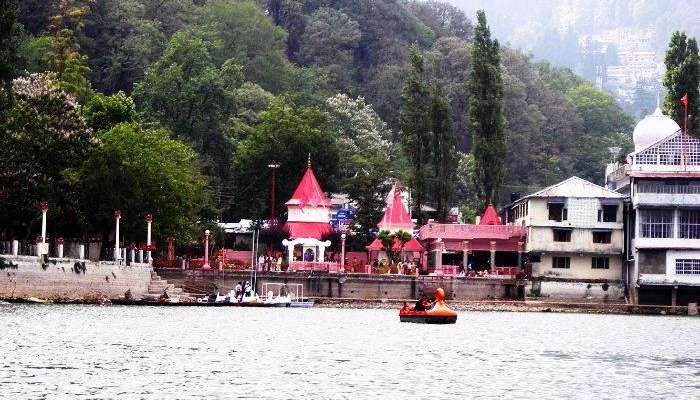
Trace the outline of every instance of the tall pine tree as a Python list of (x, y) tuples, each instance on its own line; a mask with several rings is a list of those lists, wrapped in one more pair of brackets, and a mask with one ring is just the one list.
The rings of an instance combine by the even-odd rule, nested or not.
[(451, 202), (454, 196), (456, 179), (457, 160), (456, 147), (456, 138), (453, 126), (452, 113), (452, 108), (443, 88), (436, 79), (432, 92), (430, 111), (433, 139), (432, 156), (435, 173), (433, 184), (433, 194), (437, 212), (437, 221), (446, 222)]
[(12, 103), (12, 81), (17, 75), (18, 54), (19, 37), (22, 29), (21, 25), (17, 22), (18, 4), (18, 0), (0, 0), (0, 116), (4, 117), (1, 113), (5, 110), (9, 109)]
[(682, 127), (684, 126), (684, 107), (679, 101), (687, 92), (689, 102), (688, 106), (689, 120), (689, 132), (697, 134), (700, 121), (700, 103), (699, 99), (700, 69), (698, 57), (698, 46), (695, 38), (687, 38), (685, 33), (676, 31), (671, 37), (665, 57), (666, 72), (663, 81), (667, 91), (664, 101), (664, 111)]
[(411, 169), (411, 184), (413, 191), (413, 199), (414, 215), (421, 226), (425, 220), (421, 208), (425, 201), (427, 188), (426, 179), (426, 168), (430, 160), (431, 129), (430, 112), (430, 93), (427, 83), (423, 56), (417, 44), (413, 44), (410, 49), (409, 61), (411, 66), (402, 91), (403, 108), (401, 112), (401, 127), (402, 131), (401, 142), (404, 151), (409, 161)]
[(506, 147), (504, 132), (504, 120), (502, 115), (503, 93), (503, 86), (500, 68), (499, 44), (497, 40), (491, 38), (484, 11), (480, 9), (477, 13), (478, 23), (475, 29), (475, 35), (471, 50), (471, 59), (472, 70), (468, 81), (469, 97), (469, 122), (472, 133), (472, 150), (474, 158), (476, 183), (477, 190), (485, 205), (496, 202), (498, 198), (498, 192), (505, 175)]

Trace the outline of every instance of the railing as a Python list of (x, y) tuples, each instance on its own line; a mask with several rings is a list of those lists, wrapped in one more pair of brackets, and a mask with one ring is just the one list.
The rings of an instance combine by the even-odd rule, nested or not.
[(479, 238), (511, 237), (520, 236), (525, 236), (527, 232), (527, 228), (519, 225), (485, 225), (463, 224), (429, 224), (420, 229), (420, 234), (422, 239), (442, 238), (458, 238), (462, 239)]
[(639, 183), (637, 190), (638, 193), (665, 194), (700, 194), (700, 185), (677, 185), (671, 184), (671, 185), (652, 183)]
[(340, 272), (340, 263), (336, 262), (320, 262), (298, 261), (290, 261), (288, 271), (308, 271), (331, 272)]

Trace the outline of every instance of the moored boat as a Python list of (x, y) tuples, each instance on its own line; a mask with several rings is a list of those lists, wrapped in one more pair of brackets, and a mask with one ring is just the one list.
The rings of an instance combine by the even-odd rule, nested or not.
[(445, 294), (443, 288), (438, 288), (435, 293), (435, 302), (431, 307), (424, 310), (416, 310), (416, 306), (410, 306), (406, 305), (401, 309), (399, 314), (401, 322), (421, 323), (430, 324), (451, 324), (456, 323), (457, 317), (457, 312), (449, 308), (445, 303)]

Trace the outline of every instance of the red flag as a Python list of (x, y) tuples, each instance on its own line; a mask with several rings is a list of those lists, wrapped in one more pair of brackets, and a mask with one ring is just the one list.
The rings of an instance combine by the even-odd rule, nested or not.
[(688, 105), (688, 94), (686, 93), (680, 100), (681, 104), (682, 104), (687, 107)]

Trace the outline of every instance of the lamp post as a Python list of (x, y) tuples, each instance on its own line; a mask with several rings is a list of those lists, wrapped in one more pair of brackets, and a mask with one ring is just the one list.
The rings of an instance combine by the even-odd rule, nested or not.
[(121, 257), (119, 244), (120, 232), (120, 224), (121, 214), (120, 210), (116, 210), (114, 211), (114, 215), (116, 222), (115, 235), (115, 239), (114, 260), (116, 261), (120, 260)]
[(41, 248), (39, 252), (39, 256), (49, 253), (48, 252), (46, 240), (47, 222), (48, 202), (40, 202), (40, 208), (42, 212), (42, 218), (41, 237), (42, 239), (40, 244)]
[(271, 206), (270, 221), (270, 225), (273, 225), (276, 220), (275, 206), (276, 196), (276, 172), (280, 165), (275, 162), (267, 165), (271, 170)]
[(345, 272), (345, 250), (346, 234), (342, 232), (341, 237), (341, 272)]
[(147, 225), (147, 242), (146, 240), (147, 248), (147, 262), (151, 263), (151, 232), (152, 222), (153, 218), (151, 213), (145, 215), (147, 216), (145, 217)]
[(210, 231), (208, 229), (203, 233), (205, 234), (204, 247), (205, 247), (204, 252), (204, 260), (203, 269), (210, 269), (210, 267), (208, 257), (208, 248)]

